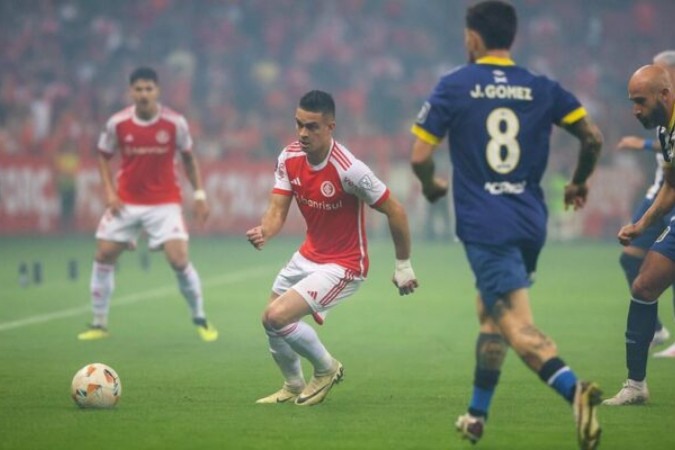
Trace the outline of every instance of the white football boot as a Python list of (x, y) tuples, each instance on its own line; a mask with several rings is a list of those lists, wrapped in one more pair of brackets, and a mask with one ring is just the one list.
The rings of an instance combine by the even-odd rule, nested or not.
[(646, 381), (638, 382), (628, 379), (624, 383), (622, 388), (614, 397), (607, 399), (602, 402), (603, 405), (613, 406), (634, 405), (643, 404), (647, 402), (649, 398), (649, 394)]

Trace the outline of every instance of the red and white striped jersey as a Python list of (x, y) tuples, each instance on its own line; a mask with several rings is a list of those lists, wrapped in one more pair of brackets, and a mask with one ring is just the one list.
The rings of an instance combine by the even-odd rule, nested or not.
[(305, 258), (318, 263), (335, 263), (352, 270), (358, 275), (366, 277), (368, 269), (367, 243), (364, 212), (364, 203), (373, 206), (379, 205), (389, 197), (390, 191), (383, 182), (377, 178), (366, 164), (359, 160), (341, 144), (333, 141), (330, 151), (325, 161), (314, 167), (308, 161), (298, 141), (285, 148), (279, 156), (275, 174), (275, 182), (273, 193), (284, 195), (294, 195), (307, 226), (306, 238), (299, 250)]
[(182, 202), (176, 167), (176, 152), (191, 152), (193, 144), (186, 119), (182, 115), (160, 105), (158, 115), (148, 121), (143, 121), (135, 115), (135, 106), (131, 106), (111, 116), (100, 136), (98, 144), (99, 151), (111, 157), (118, 149), (122, 158), (120, 170), (117, 175), (117, 188), (120, 199), (125, 203), (147, 205)]

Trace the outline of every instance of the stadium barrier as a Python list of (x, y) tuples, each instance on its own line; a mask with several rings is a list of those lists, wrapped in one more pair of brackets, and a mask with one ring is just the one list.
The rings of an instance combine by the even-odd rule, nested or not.
[[(56, 234), (77, 232), (93, 233), (104, 210), (104, 204), (96, 162), (81, 163), (69, 182), (63, 183), (50, 163), (43, 158), (33, 157), (0, 157), (0, 235)], [(223, 234), (242, 235), (245, 230), (257, 224), (266, 207), (273, 180), (271, 162), (238, 158), (233, 160), (221, 160), (202, 165), (204, 184), (211, 210), (209, 219), (203, 228), (190, 220), (191, 190), (186, 184), (185, 214), (192, 234)], [(571, 239), (581, 237), (613, 237), (620, 226), (629, 219), (634, 200), (639, 196), (643, 181), (642, 173), (624, 165), (600, 167), (592, 180), (593, 190), (588, 204), (579, 215), (562, 211), (560, 190), (547, 192), (551, 209), (550, 237), (554, 239)], [(418, 185), (404, 159), (396, 162), (381, 160), (372, 162), (377, 172), (406, 207), (413, 232), (421, 233), (431, 216), (429, 206), (422, 200)], [(386, 220), (379, 214), (367, 212), (370, 236), (388, 236)], [(294, 206), (282, 233), (294, 235), (303, 235), (306, 227)], [(75, 199), (72, 217), (64, 217), (62, 205), (64, 186), (73, 186)], [(451, 203), (447, 202), (442, 206), (451, 210)]]

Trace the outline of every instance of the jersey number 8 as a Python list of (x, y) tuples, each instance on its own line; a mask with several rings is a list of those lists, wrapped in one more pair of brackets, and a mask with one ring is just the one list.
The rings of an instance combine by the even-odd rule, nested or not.
[(517, 140), (517, 136), (520, 128), (519, 120), (515, 113), (510, 108), (497, 108), (492, 111), (487, 118), (486, 123), (487, 132), (490, 138), (486, 148), (486, 158), (489, 165), (494, 171), (501, 174), (505, 174), (513, 171), (518, 164), (521, 152), (520, 146)]

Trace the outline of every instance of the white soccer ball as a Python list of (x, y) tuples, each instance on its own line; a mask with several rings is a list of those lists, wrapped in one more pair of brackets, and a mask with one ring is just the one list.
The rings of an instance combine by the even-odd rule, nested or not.
[(119, 400), (122, 392), (122, 387), (118, 374), (110, 367), (101, 363), (92, 363), (86, 365), (77, 372), (74, 377), (71, 384), (71, 395), (76, 404), (82, 408), (111, 408), (115, 406)]

